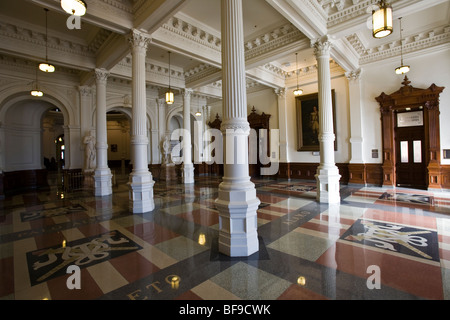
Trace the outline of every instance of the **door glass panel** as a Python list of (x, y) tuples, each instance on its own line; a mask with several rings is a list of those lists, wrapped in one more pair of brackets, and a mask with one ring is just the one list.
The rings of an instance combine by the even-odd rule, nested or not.
[(415, 140), (417, 141), (413, 141), (413, 154), (414, 160), (413, 158), (414, 163), (422, 163), (422, 147), (421, 145), (422, 141), (420, 140)]
[(401, 162), (404, 163), (408, 163), (408, 141), (401, 141), (400, 144), (400, 150)]

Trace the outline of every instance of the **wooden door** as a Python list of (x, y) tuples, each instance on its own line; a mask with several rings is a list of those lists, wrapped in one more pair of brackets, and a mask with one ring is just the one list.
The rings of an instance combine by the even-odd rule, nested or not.
[(425, 141), (424, 126), (414, 126), (412, 127), (396, 128), (395, 136), (396, 158), (396, 180), (397, 186), (402, 187), (425, 189), (427, 188), (427, 175), (425, 149)]

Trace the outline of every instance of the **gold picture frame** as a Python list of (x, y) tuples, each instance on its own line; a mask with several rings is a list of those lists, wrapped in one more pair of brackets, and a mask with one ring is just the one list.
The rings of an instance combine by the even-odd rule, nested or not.
[[(296, 97), (296, 110), (297, 132), (297, 151), (320, 151), (320, 146), (318, 137), (319, 131), (319, 108), (318, 93), (314, 93), (307, 95)], [(332, 99), (333, 121), (333, 130), (336, 137), (336, 126), (335, 97), (335, 91), (333, 88), (331, 92)], [(337, 149), (337, 137), (334, 144), (335, 152)]]

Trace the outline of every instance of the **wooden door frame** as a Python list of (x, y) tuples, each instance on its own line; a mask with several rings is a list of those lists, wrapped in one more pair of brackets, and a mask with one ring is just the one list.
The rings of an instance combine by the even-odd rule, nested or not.
[(379, 96), (375, 98), (380, 105), (382, 128), (383, 156), (383, 162), (382, 166), (383, 172), (383, 186), (396, 187), (396, 163), (395, 132), (396, 116), (398, 111), (402, 111), (409, 107), (411, 111), (423, 110), (424, 114), (425, 151), (425, 161), (427, 168), (427, 189), (442, 188), (441, 168), (439, 114), (439, 95), (444, 89), (433, 84), (427, 89), (419, 89), (411, 86), (406, 75), (402, 87), (397, 91), (389, 95), (383, 93)]

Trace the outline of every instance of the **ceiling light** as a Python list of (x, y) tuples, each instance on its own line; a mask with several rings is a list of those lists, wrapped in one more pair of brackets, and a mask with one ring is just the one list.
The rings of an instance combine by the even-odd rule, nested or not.
[(404, 65), (403, 60), (403, 45), (402, 40), (403, 42), (402, 35), (402, 28), (401, 19), (402, 19), (401, 17), (399, 18), (400, 24), (400, 37), (401, 55), (401, 66), (397, 67), (395, 70), (396, 74), (404, 74), (410, 71), (410, 66), (408, 65)]
[(372, 11), (372, 15), (373, 37), (376, 38), (381, 38), (385, 37), (389, 35), (393, 32), (393, 22), (392, 7), (383, 0), (381, 0), (378, 5), (378, 9)]
[(40, 90), (38, 85), (38, 81), (37, 77), (39, 76), (37, 74), (38, 72), (36, 68), (36, 81), (33, 82), (32, 90), (30, 92), (31, 95), (35, 97), (42, 97), (44, 95), (42, 91)]
[(84, 1), (80, 0), (61, 0), (61, 6), (67, 13), (72, 14), (78, 16), (83, 16), (86, 12), (87, 8), (87, 4)]
[(298, 68), (298, 64), (297, 57), (298, 53), (296, 53), (296, 65), (297, 81), (297, 87), (294, 91), (294, 95), (297, 96), (301, 95), (303, 92), (303, 90), (299, 88), (298, 81), (298, 73), (299, 75)]
[(170, 63), (170, 53), (171, 53), (170, 51), (168, 52), (169, 56), (169, 86), (168, 90), (165, 95), (166, 99), (166, 103), (170, 105), (174, 103), (174, 94), (171, 90), (170, 83), (170, 76), (171, 72)]
[(45, 38), (46, 42), (46, 62), (39, 65), (39, 69), (44, 72), (49, 73), (51, 73), (55, 71), (55, 67), (52, 65), (48, 63), (48, 20), (47, 22), (48, 9), (44, 8), (44, 9), (46, 13), (46, 34)]

